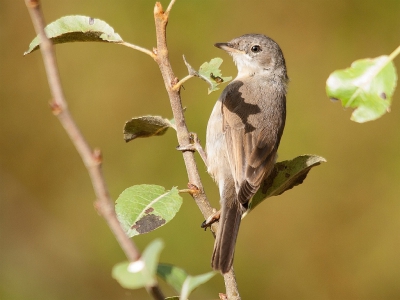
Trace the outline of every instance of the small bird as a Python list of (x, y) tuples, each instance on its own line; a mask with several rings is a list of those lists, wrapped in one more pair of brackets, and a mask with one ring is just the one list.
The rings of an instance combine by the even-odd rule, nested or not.
[(238, 75), (223, 91), (213, 109), (208, 123), (206, 138), (207, 170), (219, 186), (221, 208), (219, 220), (219, 229), (216, 236), (212, 258), (212, 267), (224, 273), (228, 272), (232, 266), (236, 241), (242, 215), (247, 209), (250, 200), (259, 188), (263, 180), (269, 176), (274, 167), (277, 155), (277, 151), (284, 128), (286, 115), (286, 97), (288, 80), (284, 56), (278, 44), (270, 38), (261, 34), (245, 34), (226, 43), (217, 43), (215, 46), (228, 52), (233, 58), (238, 70)]

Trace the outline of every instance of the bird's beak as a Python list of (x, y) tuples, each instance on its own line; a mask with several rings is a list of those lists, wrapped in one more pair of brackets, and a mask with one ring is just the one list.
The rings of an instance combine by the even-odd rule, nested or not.
[(214, 46), (221, 49), (226, 51), (230, 53), (239, 53), (244, 54), (245, 52), (241, 50), (235, 48), (229, 43), (215, 43)]

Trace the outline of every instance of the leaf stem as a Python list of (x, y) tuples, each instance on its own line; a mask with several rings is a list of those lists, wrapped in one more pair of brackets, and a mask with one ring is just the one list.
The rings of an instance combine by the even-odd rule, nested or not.
[(126, 42), (120, 42), (122, 43), (118, 43), (118, 44), (134, 49), (144, 53), (150, 56), (154, 59), (156, 58), (156, 54), (151, 51), (147, 49), (130, 43)]
[(394, 60), (395, 57), (399, 54), (400, 54), (400, 45), (389, 55), (389, 59), (390, 61)]
[(193, 75), (188, 75), (182, 79), (171, 88), (175, 91), (178, 91), (182, 85), (183, 83), (192, 78), (196, 76)]
[[(133, 262), (140, 258), (140, 253), (136, 246), (133, 242), (126, 234), (117, 218), (114, 207), (114, 203), (109, 194), (101, 168), (102, 160), (100, 150), (92, 150), (74, 120), (68, 108), (62, 87), (58, 69), (56, 62), (53, 44), (47, 37), (44, 30), (45, 22), (39, 0), (25, 0), (26, 5), (30, 14), (35, 30), (39, 37), (41, 42), (41, 51), (48, 80), (53, 100), (51, 104), (53, 112), (57, 117), (66, 131), (81, 157), (86, 167), (92, 182), (93, 188), (97, 198), (95, 203), (95, 207), (105, 220), (125, 254), (129, 261)], [(155, 299), (160, 300), (165, 298), (157, 284), (146, 286), (147, 291)]]

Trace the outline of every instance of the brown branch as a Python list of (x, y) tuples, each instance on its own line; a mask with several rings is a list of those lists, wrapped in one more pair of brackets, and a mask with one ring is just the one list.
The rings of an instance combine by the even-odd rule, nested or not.
[[(130, 238), (126, 235), (117, 218), (114, 207), (114, 203), (109, 194), (101, 168), (102, 158), (99, 150), (92, 150), (73, 119), (68, 109), (67, 103), (64, 95), (56, 62), (54, 50), (52, 43), (47, 37), (44, 30), (45, 23), (39, 0), (25, 0), (26, 5), (30, 14), (35, 30), (40, 39), (40, 48), (42, 55), (50, 89), (53, 99), (51, 105), (53, 112), (57, 117), (66, 131), (81, 157), (89, 173), (97, 199), (95, 205), (98, 211), (106, 221), (109, 227), (114, 235), (129, 261), (133, 262), (140, 258), (140, 252)], [(157, 284), (152, 286), (146, 286), (147, 291), (154, 299), (161, 300), (165, 299)]]
[[(173, 87), (177, 84), (179, 80), (174, 74), (169, 60), (168, 51), (166, 40), (166, 27), (168, 20), (168, 16), (163, 12), (161, 4), (158, 1), (155, 6), (154, 13), (156, 26), (157, 42), (157, 56), (155, 60), (158, 64), (165, 83), (165, 87), (168, 93), (172, 110), (176, 125), (177, 137), (179, 145), (188, 145), (190, 142), (190, 134), (187, 128), (180, 96), (180, 90), (175, 90)], [(202, 213), (205, 218), (212, 213), (212, 208), (205, 195), (195, 161), (194, 157), (194, 153), (190, 151), (183, 152), (183, 156), (187, 171), (189, 182), (197, 187), (200, 192), (193, 195), (194, 198)]]
[[(171, 0), (166, 12), (163, 11), (161, 3), (157, 2), (155, 5), (154, 12), (157, 40), (156, 56), (155, 60), (158, 64), (161, 72), (170, 101), (171, 106), (176, 123), (176, 127), (178, 143), (183, 146), (190, 144), (190, 134), (186, 125), (183, 106), (181, 101), (179, 85), (177, 85), (180, 81), (174, 74), (169, 60), (166, 36), (166, 30), (169, 14), (175, 0)], [(189, 183), (196, 186), (199, 192), (191, 194), (203, 215), (206, 220), (213, 212), (212, 208), (205, 194), (194, 157), (194, 152), (187, 151), (182, 153), (188, 176)], [(224, 274), (226, 292), (229, 300), (240, 299), (240, 297), (233, 268), (228, 273)], [(213, 223), (212, 228), (213, 232), (218, 231), (218, 223)]]

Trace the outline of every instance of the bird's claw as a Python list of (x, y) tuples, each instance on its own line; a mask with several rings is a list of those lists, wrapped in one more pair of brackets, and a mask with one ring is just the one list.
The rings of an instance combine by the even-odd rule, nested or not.
[(201, 224), (201, 228), (204, 228), (206, 230), (209, 226), (210, 228), (212, 224), (220, 220), (221, 210), (217, 211), (214, 209), (213, 208), (213, 213)]

